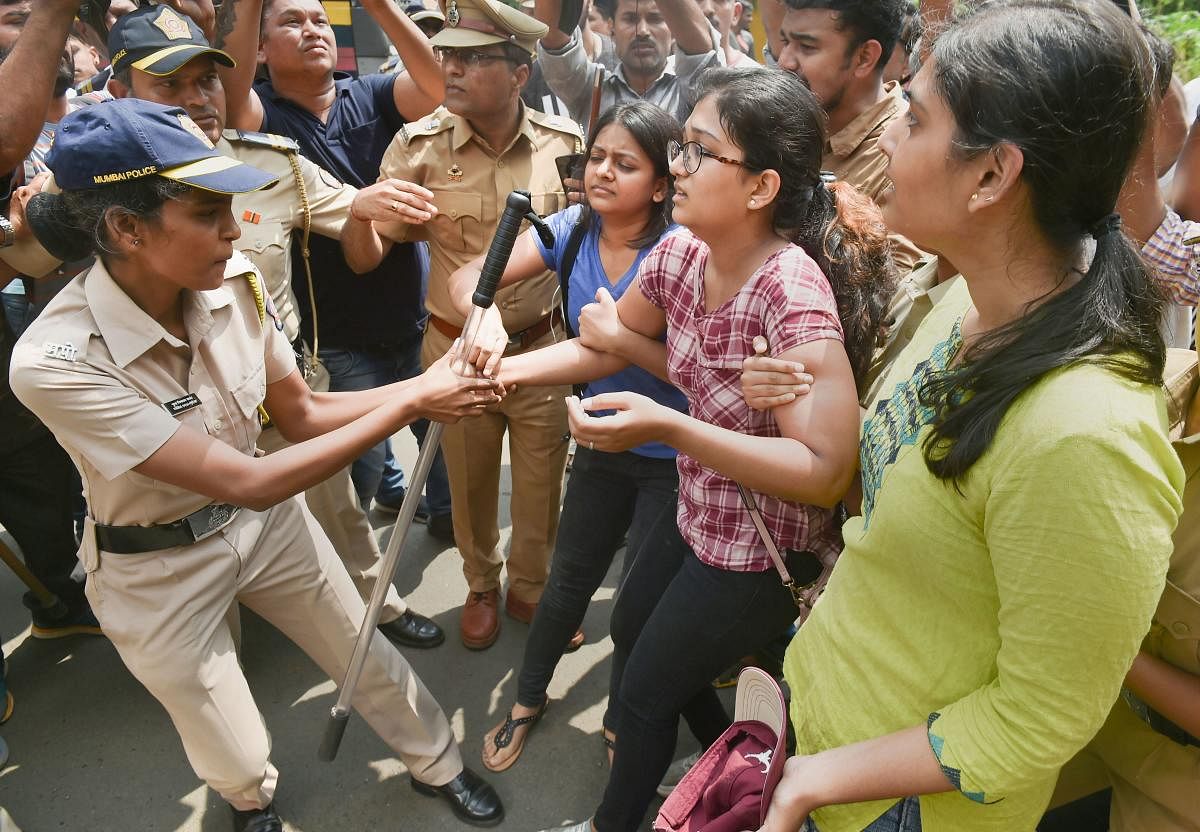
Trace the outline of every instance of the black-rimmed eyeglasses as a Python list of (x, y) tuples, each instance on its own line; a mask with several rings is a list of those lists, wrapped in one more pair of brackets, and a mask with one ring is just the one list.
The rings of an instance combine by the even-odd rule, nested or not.
[(693, 174), (698, 170), (703, 158), (710, 158), (724, 164), (750, 168), (744, 161), (733, 159), (710, 152), (696, 141), (689, 141), (682, 144), (675, 140), (670, 140), (667, 146), (668, 162), (672, 163), (682, 156), (682, 164), (686, 173)]

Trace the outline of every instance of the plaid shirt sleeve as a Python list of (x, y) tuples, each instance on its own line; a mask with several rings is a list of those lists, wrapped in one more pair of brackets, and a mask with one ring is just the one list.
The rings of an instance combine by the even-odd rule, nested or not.
[(1161, 284), (1177, 304), (1195, 307), (1200, 300), (1200, 223), (1185, 221), (1174, 211), (1168, 208), (1164, 220), (1142, 249), (1142, 254), (1155, 269)]

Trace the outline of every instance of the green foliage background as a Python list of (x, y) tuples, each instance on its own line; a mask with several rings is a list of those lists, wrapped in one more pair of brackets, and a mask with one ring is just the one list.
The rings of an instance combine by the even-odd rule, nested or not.
[(1200, 76), (1200, 0), (1139, 0), (1139, 7), (1147, 22), (1175, 46), (1176, 54), (1175, 72), (1185, 83)]

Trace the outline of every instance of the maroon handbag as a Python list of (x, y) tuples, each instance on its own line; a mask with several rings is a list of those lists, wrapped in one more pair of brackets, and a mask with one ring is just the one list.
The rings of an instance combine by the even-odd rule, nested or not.
[(786, 756), (787, 710), (780, 687), (771, 676), (758, 668), (745, 668), (738, 677), (734, 722), (700, 758), (679, 783), (661, 807), (653, 826), (654, 832), (739, 832), (760, 827), (765, 820), (771, 797), (782, 775)]

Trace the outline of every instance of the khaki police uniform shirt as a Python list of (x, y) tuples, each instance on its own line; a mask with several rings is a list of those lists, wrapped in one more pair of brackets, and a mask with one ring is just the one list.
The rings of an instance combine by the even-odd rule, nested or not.
[[(268, 385), (297, 370), (293, 350), (270, 316), (261, 321), (247, 274), (255, 271), (251, 263), (236, 252), (227, 267), (225, 285), (213, 290), (183, 293), (184, 322), (189, 342), (179, 341), (133, 302), (99, 261), (65, 288), (19, 339), (12, 358), (10, 378), (15, 395), (49, 427), (81, 472), (90, 516), (98, 523), (114, 525), (147, 525), (173, 522), (212, 502), (208, 497), (133, 472), (183, 426), (223, 442), (244, 454), (253, 455), (260, 428), (258, 409)], [(177, 402), (177, 416), (163, 407), (168, 402)]]
[[(879, 141), (889, 122), (907, 113), (907, 105), (900, 85), (893, 81), (884, 86), (885, 96), (836, 133), (828, 137), (822, 163), (823, 168), (834, 173), (838, 179), (849, 183), (876, 202), (892, 183), (885, 173), (889, 159), (879, 147)], [(916, 263), (925, 256), (910, 240), (898, 234), (890, 234), (893, 245), (893, 256), (898, 272), (902, 277), (915, 267)]]
[[(520, 189), (530, 191), (533, 209), (540, 215), (547, 215), (567, 207), (554, 158), (584, 149), (578, 125), (566, 118), (534, 112), (521, 105), (522, 113), (517, 135), (505, 149), (493, 149), (475, 133), (466, 119), (440, 107), (423, 120), (406, 125), (393, 140), (380, 165), (380, 179), (395, 178), (420, 184), (433, 192), (438, 214), (423, 226), (401, 222), (375, 223), (379, 233), (395, 241), (429, 240), (431, 260), (426, 307), (431, 314), (460, 327), (465, 322), (449, 298), (449, 277), (455, 270), (483, 254), (490, 245), (510, 191)], [(507, 332), (516, 333), (538, 322), (554, 310), (557, 279), (548, 271), (538, 277), (499, 290), (495, 298)]]
[(234, 196), (232, 210), (241, 230), (241, 236), (234, 246), (251, 260), (265, 279), (274, 304), (282, 319), (288, 341), (294, 341), (300, 334), (300, 317), (292, 287), (291, 243), (293, 234), (302, 235), (304, 227), (303, 203), (289, 157), (289, 148), (293, 148), (304, 183), (310, 210), (311, 233), (337, 240), (357, 191), (353, 186), (339, 182), (334, 176), (299, 154), (294, 140), (269, 134), (226, 130), (215, 148), (219, 152), (279, 177), (278, 183), (269, 189)]
[(879, 392), (888, 369), (912, 339), (919, 325), (951, 286), (959, 277), (955, 276), (939, 284), (937, 274), (939, 262), (937, 257), (918, 262), (915, 268), (900, 280), (884, 318), (887, 325), (886, 339), (884, 345), (876, 351), (866, 380), (867, 388), (860, 400), (860, 404), (869, 408)]

